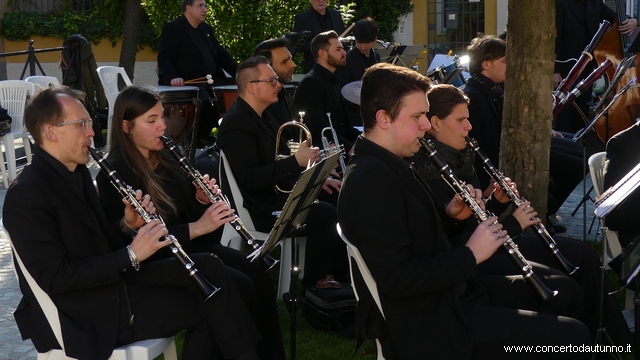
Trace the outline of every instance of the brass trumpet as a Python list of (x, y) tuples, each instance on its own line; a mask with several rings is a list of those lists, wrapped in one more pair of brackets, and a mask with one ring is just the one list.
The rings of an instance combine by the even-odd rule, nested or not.
[[(321, 133), (322, 135), (323, 152), (322, 156), (324, 160), (324, 158), (334, 154), (339, 153), (339, 162), (340, 170), (338, 173), (342, 175), (346, 169), (346, 166), (344, 160), (345, 154), (344, 145), (339, 143), (338, 137), (336, 132), (333, 126), (331, 118), (331, 113), (327, 111), (326, 115), (328, 119), (330, 127), (324, 127)], [(326, 131), (330, 131), (333, 139), (333, 146), (330, 146), (329, 142), (325, 134)]]
[[(278, 161), (288, 157), (295, 154), (299, 150), (300, 145), (303, 141), (303, 132), (306, 137), (307, 142), (311, 147), (312, 140), (312, 136), (310, 131), (307, 126), (303, 122), (303, 118), (306, 112), (299, 112), (300, 117), (300, 121), (293, 120), (281, 125), (278, 131), (276, 139), (275, 152), (275, 160)], [(287, 147), (289, 148), (290, 154), (280, 154), (280, 138), (283, 130), (287, 127), (292, 127), (290, 126), (296, 127), (300, 130), (298, 142), (296, 142), (291, 139), (287, 141)]]

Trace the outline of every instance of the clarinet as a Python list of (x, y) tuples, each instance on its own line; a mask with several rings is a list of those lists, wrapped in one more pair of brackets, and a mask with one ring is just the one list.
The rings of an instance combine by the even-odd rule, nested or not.
[[(168, 136), (162, 136), (160, 139), (179, 164), (182, 169), (194, 182), (196, 186), (202, 190), (212, 204), (213, 202), (222, 201), (231, 207), (227, 197), (214, 194), (205, 183), (203, 177), (198, 170), (193, 167), (184, 156), (175, 143)], [(236, 214), (234, 220), (229, 223), (237, 232), (244, 241), (256, 251), (260, 248), (255, 238), (245, 226), (240, 218)], [(268, 255), (264, 257), (259, 257), (260, 261), (265, 269), (267, 271), (274, 267), (279, 261)]]
[[(526, 202), (526, 199), (519, 197), (508, 184), (505, 179), (505, 177), (501, 172), (497, 170), (490, 160), (480, 148), (476, 140), (469, 137), (467, 137), (467, 141), (482, 161), (485, 170), (507, 195), (517, 207)], [(547, 247), (560, 263), (567, 274), (572, 275), (579, 267), (573, 266), (563, 255), (558, 248), (555, 241), (541, 222), (533, 225), (539, 238), (544, 242)]]
[[(98, 164), (103, 172), (108, 176), (111, 183), (125, 200), (134, 207), (135, 210), (147, 224), (153, 220), (160, 220), (164, 225), (164, 222), (159, 215), (147, 212), (142, 205), (136, 198), (134, 189), (124, 182), (113, 168), (103, 157), (100, 151), (91, 147), (88, 147), (89, 152), (92, 157)], [(205, 302), (221, 289), (213, 285), (204, 277), (197, 270), (194, 263), (184, 251), (176, 238), (173, 235), (169, 234), (162, 238), (170, 241), (171, 245), (169, 245), (172, 253), (175, 257), (188, 273), (190, 277), (194, 280), (204, 296)]]
[[(479, 223), (494, 215), (490, 212), (482, 209), (476, 200), (469, 191), (465, 183), (460, 180), (453, 172), (445, 161), (437, 152), (431, 140), (420, 139), (422, 149), (439, 168), (443, 179), (462, 199), (465, 203), (473, 212)], [(534, 274), (531, 265), (520, 252), (517, 246), (507, 234), (507, 241), (502, 246), (511, 260), (520, 270), (523, 276), (533, 288), (534, 291), (539, 297), (543, 303), (550, 301), (558, 293), (557, 290), (552, 291)]]

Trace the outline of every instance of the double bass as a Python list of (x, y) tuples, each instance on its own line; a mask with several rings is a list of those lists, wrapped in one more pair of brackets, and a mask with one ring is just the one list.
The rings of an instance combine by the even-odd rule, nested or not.
[[(608, 121), (606, 114), (598, 119), (595, 125), (595, 130), (599, 138), (605, 143), (612, 136), (626, 129), (634, 124), (636, 118), (640, 117), (640, 89), (634, 87), (625, 92), (612, 106), (608, 112)], [(621, 0), (616, 0), (616, 7), (617, 19), (611, 28), (604, 36), (602, 40), (594, 52), (595, 57), (598, 64), (604, 62), (607, 58), (613, 62), (613, 66), (605, 75), (611, 80), (618, 65), (625, 59), (635, 55), (628, 51), (635, 38), (639, 31), (638, 27), (630, 34), (621, 34), (618, 29), (621, 23), (620, 19), (626, 19), (625, 5), (625, 1)], [(619, 81), (613, 94), (618, 93), (632, 78), (636, 77), (637, 67), (633, 66), (628, 68), (626, 72)]]

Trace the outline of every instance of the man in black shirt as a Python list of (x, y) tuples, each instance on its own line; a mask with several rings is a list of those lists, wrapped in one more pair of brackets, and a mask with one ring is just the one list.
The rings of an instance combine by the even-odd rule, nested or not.
[(295, 16), (294, 32), (310, 31), (308, 38), (301, 48), (301, 50), (304, 54), (304, 62), (303, 67), (305, 73), (309, 72), (315, 64), (314, 56), (311, 50), (311, 40), (317, 35), (322, 32), (334, 30), (341, 35), (345, 30), (344, 23), (339, 12), (333, 9), (327, 8), (327, 0), (310, 0), (311, 7)]

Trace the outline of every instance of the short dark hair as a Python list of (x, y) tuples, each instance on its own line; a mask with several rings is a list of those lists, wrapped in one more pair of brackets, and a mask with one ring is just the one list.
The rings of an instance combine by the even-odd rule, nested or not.
[(353, 30), (353, 34), (356, 41), (363, 43), (369, 43), (374, 42), (377, 38), (379, 30), (378, 26), (371, 17), (366, 17), (368, 18), (361, 19), (356, 22)]
[(238, 93), (242, 95), (245, 91), (247, 84), (253, 79), (259, 77), (259, 70), (257, 69), (258, 65), (262, 64), (271, 65), (265, 56), (259, 55), (251, 57), (239, 64), (236, 73), (236, 81), (238, 89)]
[(402, 107), (404, 97), (410, 93), (418, 91), (422, 92), (426, 94), (429, 89), (431, 82), (429, 78), (411, 69), (386, 63), (378, 63), (367, 69), (363, 77), (361, 95), (361, 113), (363, 120), (365, 131), (373, 129), (376, 122), (376, 112), (383, 109), (390, 117), (394, 122)]
[(268, 59), (271, 64), (271, 50), (278, 48), (285, 47), (289, 50), (290, 44), (289, 39), (283, 38), (275, 38), (266, 40), (258, 44), (253, 52), (253, 56), (259, 55), (263, 56)]
[(427, 92), (427, 96), (430, 106), (427, 117), (430, 121), (432, 116), (436, 116), (442, 119), (450, 115), (453, 111), (454, 107), (460, 104), (469, 104), (469, 99), (461, 89), (449, 84), (439, 84), (431, 87)]
[(41, 144), (42, 135), (40, 130), (46, 125), (54, 125), (63, 122), (65, 114), (64, 108), (58, 97), (62, 94), (78, 100), (77, 94), (70, 88), (66, 86), (58, 86), (60, 87), (47, 88), (40, 91), (29, 101), (25, 109), (24, 116), (25, 125), (28, 131), (32, 136), (36, 143)]
[(195, 0), (182, 0), (181, 9), (183, 14), (186, 10), (186, 6), (193, 6), (193, 4)]
[(482, 73), (482, 62), (486, 61), (495, 60), (500, 58), (506, 56), (506, 42), (494, 36), (486, 35), (482, 35), (473, 39), (471, 43), (467, 48), (469, 59), (469, 70), (471, 75), (476, 75)]
[(311, 45), (311, 49), (314, 59), (317, 60), (318, 56), (318, 51), (321, 49), (328, 52), (330, 45), (330, 39), (339, 39), (338, 34), (333, 30), (323, 32), (315, 36), (312, 40)]

